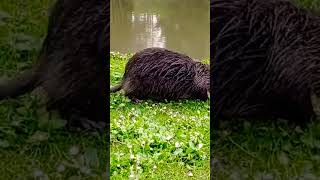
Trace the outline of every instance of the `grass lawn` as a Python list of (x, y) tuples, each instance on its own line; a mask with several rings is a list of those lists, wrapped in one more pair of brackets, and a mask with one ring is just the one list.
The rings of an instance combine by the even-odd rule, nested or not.
[[(266, 122), (258, 121), (249, 121), (244, 120), (239, 123), (224, 124), (229, 128), (224, 128), (218, 131), (212, 130), (213, 136), (214, 158), (212, 161), (212, 166), (214, 177), (219, 180), (240, 179), (254, 179), (258, 180), (263, 179), (267, 180), (276, 179), (301, 179), (316, 180), (320, 179), (320, 122), (318, 121), (311, 124), (304, 128), (298, 127), (294, 127), (284, 120), (279, 119)], [(301, 5), (315, 10), (320, 8), (320, 1), (316, 0), (295, 0)]]
[(313, 179), (320, 179), (320, 123), (313, 123), (308, 128), (292, 127), (285, 120), (279, 120), (273, 123), (269, 122), (256, 122), (243, 121), (243, 124), (234, 125), (227, 125), (235, 127), (232, 129), (226, 129), (212, 132), (214, 133), (213, 145), (215, 157), (213, 161), (213, 168), (215, 176), (219, 179), (259, 179), (269, 177), (275, 179), (296, 179), (300, 178)]
[[(0, 101), (0, 179), (105, 179), (106, 165), (106, 134), (102, 135), (92, 134), (83, 132), (79, 133), (69, 133), (64, 129), (65, 122), (55, 115), (49, 122), (48, 114), (44, 108), (43, 98), (33, 93), (21, 97), (15, 100), (10, 100)], [(48, 8), (53, 1), (47, 0), (26, 0), (22, 1), (0, 0), (0, 77), (14, 75), (18, 72), (32, 66), (36, 59), (40, 47), (42, 39), (46, 33)]]
[[(177, 102), (159, 103), (151, 101), (145, 101), (139, 104), (134, 104), (120, 92), (110, 94), (111, 136), (111, 179), (128, 179), (128, 177), (134, 178), (147, 179), (209, 179), (210, 166), (209, 163), (209, 154), (210, 150), (209, 142), (210, 134), (209, 125), (210, 121), (209, 114), (209, 101), (204, 102), (196, 101), (183, 101)], [(130, 55), (123, 55), (116, 53), (112, 53), (110, 58), (111, 62), (111, 84), (114, 85), (121, 80), (124, 70), (125, 65)]]

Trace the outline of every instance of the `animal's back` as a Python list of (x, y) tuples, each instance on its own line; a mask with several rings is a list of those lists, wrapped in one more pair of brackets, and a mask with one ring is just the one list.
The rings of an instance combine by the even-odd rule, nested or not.
[(196, 73), (196, 69), (200, 63), (194, 61), (189, 57), (185, 55), (162, 48), (147, 48), (135, 54), (127, 63), (123, 83), (123, 88), (127, 96), (142, 99), (150, 98), (159, 100), (168, 99), (172, 99), (195, 98), (200, 95), (194, 94), (196, 86), (194, 80)]

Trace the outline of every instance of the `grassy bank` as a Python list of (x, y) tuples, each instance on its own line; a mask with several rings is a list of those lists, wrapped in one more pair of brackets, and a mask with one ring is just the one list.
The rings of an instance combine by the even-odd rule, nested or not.
[[(115, 93), (110, 95), (111, 108), (110, 112), (111, 120), (111, 171), (112, 175), (111, 179), (127, 179), (128, 177), (144, 179), (209, 179), (209, 132), (209, 101), (205, 102), (195, 101), (186, 101), (163, 103), (148, 101), (138, 104), (134, 104), (120, 93)], [(123, 74), (125, 65), (130, 55), (124, 55), (113, 53), (111, 55), (111, 84), (115, 84), (120, 81)]]
[[(44, 110), (44, 103), (42, 97), (35, 93), (22, 96), (15, 100), (10, 100), (0, 101), (0, 179), (67, 179), (72, 177), (75, 179), (105, 179), (106, 155), (106, 143), (105, 135), (96, 135), (83, 132), (77, 133), (68, 133), (64, 127), (66, 122), (55, 116), (49, 121), (48, 113)], [(46, 32), (47, 22), (48, 8), (52, 1), (48, 0), (32, 0), (20, 1), (2, 0), (0, 3), (0, 77), (7, 76), (12, 76), (19, 72), (32, 66), (36, 59), (43, 38)]]

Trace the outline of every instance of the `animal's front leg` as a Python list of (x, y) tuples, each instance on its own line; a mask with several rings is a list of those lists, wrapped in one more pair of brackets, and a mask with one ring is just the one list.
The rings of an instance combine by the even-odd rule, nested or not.
[(72, 131), (79, 131), (86, 130), (96, 132), (100, 132), (102, 133), (104, 129), (105, 129), (107, 124), (104, 122), (100, 121), (96, 121), (92, 119), (82, 115), (83, 114), (76, 113), (72, 112), (74, 113), (69, 113), (68, 117), (64, 117), (67, 119), (67, 128)]
[(136, 104), (144, 102), (143, 101), (143, 100), (136, 98), (130, 98), (131, 101)]

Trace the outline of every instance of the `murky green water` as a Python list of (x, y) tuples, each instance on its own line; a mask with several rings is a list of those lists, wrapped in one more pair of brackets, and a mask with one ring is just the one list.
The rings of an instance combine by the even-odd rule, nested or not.
[(116, 51), (124, 53), (131, 52), (133, 53), (148, 47), (163, 47), (186, 54), (194, 58), (202, 59), (203, 58), (209, 58), (210, 46), (210, 24), (209, 0), (111, 0), (111, 17), (110, 15), (111, 26), (110, 31), (111, 35), (110, 39), (111, 47), (111, 51)]

